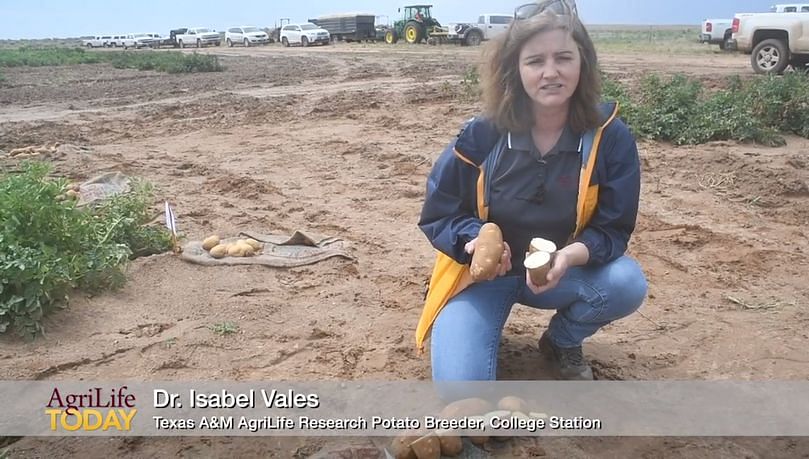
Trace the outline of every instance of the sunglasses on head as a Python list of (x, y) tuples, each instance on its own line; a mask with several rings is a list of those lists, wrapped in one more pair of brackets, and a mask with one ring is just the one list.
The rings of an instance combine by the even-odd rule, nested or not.
[(525, 4), (516, 8), (514, 15), (515, 20), (527, 19), (546, 11), (551, 11), (558, 15), (577, 15), (577, 9), (575, 0), (548, 0), (538, 2)]

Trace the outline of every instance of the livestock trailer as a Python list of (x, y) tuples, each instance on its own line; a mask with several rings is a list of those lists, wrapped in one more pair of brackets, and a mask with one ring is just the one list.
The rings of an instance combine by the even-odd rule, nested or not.
[(315, 19), (309, 19), (309, 22), (313, 23), (326, 30), (330, 33), (332, 40), (343, 40), (348, 42), (355, 41), (374, 41), (378, 38), (375, 26), (375, 15), (371, 14), (337, 14), (333, 15), (322, 16)]

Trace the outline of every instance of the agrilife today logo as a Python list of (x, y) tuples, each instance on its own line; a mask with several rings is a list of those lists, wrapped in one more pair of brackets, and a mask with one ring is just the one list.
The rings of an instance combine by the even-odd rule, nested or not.
[(137, 411), (135, 407), (136, 398), (134, 394), (128, 392), (128, 386), (122, 386), (118, 388), (104, 389), (97, 387), (91, 388), (83, 393), (63, 393), (56, 386), (53, 390), (50, 399), (46, 405), (45, 413), (49, 418), (51, 431), (106, 431), (110, 430), (125, 431), (131, 431), (132, 421)]

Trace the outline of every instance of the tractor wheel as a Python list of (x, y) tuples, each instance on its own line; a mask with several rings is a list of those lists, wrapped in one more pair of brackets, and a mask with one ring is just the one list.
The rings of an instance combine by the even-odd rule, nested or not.
[(387, 30), (385, 34), (385, 42), (388, 44), (394, 44), (398, 42), (398, 38), (399, 38), (394, 30)]
[(407, 23), (404, 29), (404, 33), (405, 39), (409, 44), (416, 44), (420, 43), (424, 38), (424, 31), (421, 25), (414, 21), (410, 21), (412, 22)]

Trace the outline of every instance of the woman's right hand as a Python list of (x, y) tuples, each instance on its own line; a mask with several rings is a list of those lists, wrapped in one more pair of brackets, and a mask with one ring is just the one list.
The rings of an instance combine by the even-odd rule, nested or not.
[[(491, 280), (504, 275), (511, 270), (512, 266), (511, 259), (512, 255), (508, 243), (504, 241), (504, 250), (499, 263), (496, 273), (490, 278), (485, 280)], [(476, 243), (478, 238), (476, 238), (465, 245), (465, 252), (471, 255), (474, 253)]]

